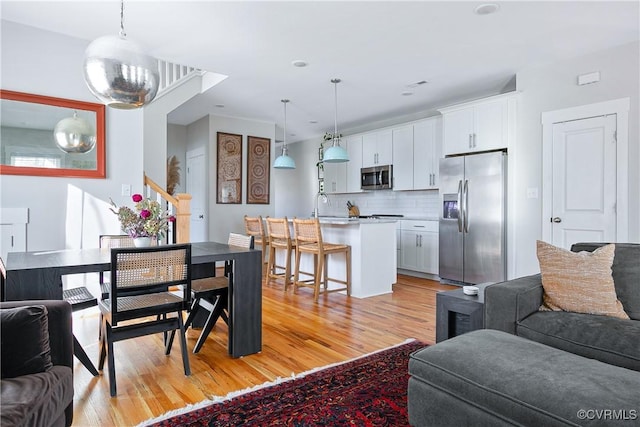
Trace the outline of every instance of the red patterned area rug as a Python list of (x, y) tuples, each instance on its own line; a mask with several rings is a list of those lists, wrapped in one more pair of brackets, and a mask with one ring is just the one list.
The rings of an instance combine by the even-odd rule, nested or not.
[(231, 393), (227, 397), (201, 403), (146, 422), (140, 426), (307, 426), (408, 426), (407, 409), (408, 361), (411, 353), (428, 345), (413, 339), (405, 343), (338, 364), (302, 373), (291, 379), (279, 380), (248, 390)]

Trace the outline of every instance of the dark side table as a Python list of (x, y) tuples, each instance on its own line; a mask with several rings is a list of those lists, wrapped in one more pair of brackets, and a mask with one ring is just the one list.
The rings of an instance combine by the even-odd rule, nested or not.
[(476, 285), (479, 289), (478, 295), (465, 295), (462, 288), (451, 291), (440, 292), (436, 294), (436, 342), (440, 342), (458, 335), (475, 330), (484, 328), (484, 288), (494, 283), (485, 283)]

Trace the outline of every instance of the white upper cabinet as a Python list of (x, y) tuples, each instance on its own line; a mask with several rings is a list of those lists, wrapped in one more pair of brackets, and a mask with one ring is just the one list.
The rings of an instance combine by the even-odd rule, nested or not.
[(392, 130), (382, 130), (380, 131), (368, 133), (363, 135), (362, 150), (362, 167), (370, 167), (382, 165), (388, 165), (392, 164)]
[(509, 124), (515, 116), (515, 99), (512, 94), (507, 94), (440, 109), (443, 116), (443, 149), (444, 155), (467, 153), (508, 148), (509, 143)]
[(439, 176), (439, 160), (442, 155), (442, 118), (438, 116), (430, 118), (415, 124), (413, 128), (413, 189), (437, 189)]
[(363, 135), (354, 135), (352, 136), (346, 137), (346, 147), (349, 159), (349, 162), (346, 163), (346, 192), (349, 193), (361, 192), (361, 178)]
[(419, 121), (407, 126), (392, 129), (393, 143), (393, 190), (399, 191), (412, 190), (438, 189), (438, 170), (442, 149), (442, 120), (440, 116), (436, 116)]
[(350, 162), (338, 163), (328, 163), (324, 162), (324, 173), (325, 193), (346, 193), (347, 164)]
[(414, 167), (414, 130), (413, 126), (405, 126), (400, 128), (396, 128), (392, 130), (392, 135), (393, 149), (392, 154), (394, 162), (393, 165), (393, 183), (392, 188), (397, 191), (414, 189), (414, 175), (413, 171)]

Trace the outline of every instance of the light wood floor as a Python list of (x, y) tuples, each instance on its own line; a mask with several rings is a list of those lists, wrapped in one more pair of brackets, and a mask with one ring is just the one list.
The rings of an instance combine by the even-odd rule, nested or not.
[[(75, 358), (74, 377), (74, 426), (130, 426), (172, 410), (231, 392), (334, 363), (343, 361), (414, 338), (429, 343), (435, 342), (435, 296), (437, 291), (456, 288), (432, 281), (400, 275), (393, 294), (363, 299), (349, 298), (340, 294), (330, 294), (321, 298), (317, 305), (312, 302), (311, 289), (284, 292), (281, 282), (263, 283), (263, 348), (260, 354), (233, 359), (227, 355), (227, 326), (220, 320), (199, 354), (190, 353), (191, 377), (184, 376), (179, 348), (176, 344), (170, 356), (164, 356), (161, 334), (115, 343), (116, 372), (118, 395), (110, 398), (106, 365), (104, 374), (94, 378)], [(98, 358), (98, 312), (92, 309), (74, 313), (74, 332), (96, 365)], [(200, 330), (189, 330), (187, 344), (191, 352)]]

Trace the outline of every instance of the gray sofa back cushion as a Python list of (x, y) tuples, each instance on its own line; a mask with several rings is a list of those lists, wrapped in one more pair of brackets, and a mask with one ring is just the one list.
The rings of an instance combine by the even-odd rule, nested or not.
[[(617, 296), (622, 304), (625, 311), (631, 319), (640, 320), (640, 244), (626, 243), (615, 243), (615, 254), (612, 267), (612, 274)], [(570, 248), (574, 252), (587, 251), (591, 252), (608, 243), (576, 243)]]

